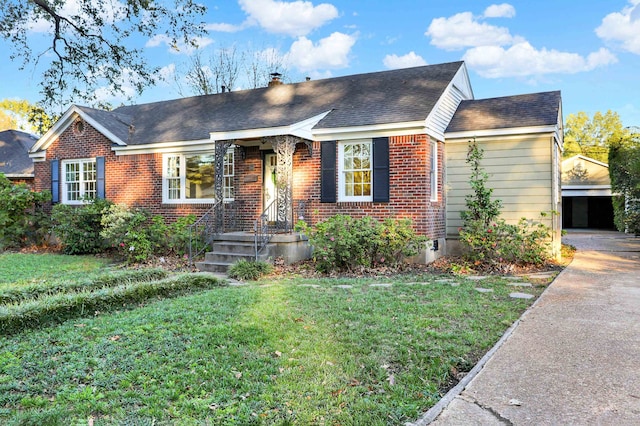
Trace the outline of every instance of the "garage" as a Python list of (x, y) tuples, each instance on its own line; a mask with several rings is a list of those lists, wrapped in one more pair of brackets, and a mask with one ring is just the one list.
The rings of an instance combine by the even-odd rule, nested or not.
[(608, 164), (580, 155), (566, 159), (562, 163), (562, 209), (563, 229), (578, 228), (605, 229), (614, 229), (614, 213), (613, 213), (611, 188)]

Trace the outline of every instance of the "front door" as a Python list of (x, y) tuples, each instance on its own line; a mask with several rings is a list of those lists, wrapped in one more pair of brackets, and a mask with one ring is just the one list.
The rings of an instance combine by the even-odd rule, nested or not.
[[(264, 158), (263, 192), (264, 196), (263, 203), (264, 201), (263, 208), (265, 209), (271, 205), (277, 198), (277, 184), (276, 186), (277, 178), (276, 174), (277, 156), (275, 153), (267, 153)], [(269, 209), (268, 216), (268, 220), (275, 222), (277, 219), (277, 209), (275, 204)]]

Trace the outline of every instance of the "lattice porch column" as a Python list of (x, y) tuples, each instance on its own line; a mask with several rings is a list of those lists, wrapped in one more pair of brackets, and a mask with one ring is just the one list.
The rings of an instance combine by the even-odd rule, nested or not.
[(295, 151), (296, 143), (305, 141), (303, 139), (289, 135), (283, 135), (270, 138), (274, 150), (277, 155), (276, 181), (277, 185), (277, 221), (282, 224), (285, 224), (286, 230), (290, 229), (293, 210), (293, 198), (292, 194), (293, 180), (293, 155)]

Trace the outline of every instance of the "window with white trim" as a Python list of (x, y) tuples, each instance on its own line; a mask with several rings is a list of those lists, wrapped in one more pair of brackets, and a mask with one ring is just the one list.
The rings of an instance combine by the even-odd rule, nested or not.
[(430, 201), (434, 202), (438, 202), (438, 146), (437, 142), (433, 141), (431, 146), (430, 177), (430, 182), (431, 192)]
[[(203, 153), (181, 154), (164, 154), (163, 159), (163, 203), (210, 203), (215, 202), (215, 155), (212, 151)], [(224, 182), (223, 191), (224, 201), (233, 201), (234, 160), (233, 147), (225, 153), (223, 177)]]
[(97, 179), (96, 166), (96, 158), (91, 159), (85, 159), (63, 160), (62, 163), (62, 203), (67, 204), (82, 204), (87, 200), (96, 198)]
[(373, 192), (372, 167), (373, 161), (372, 144), (372, 140), (360, 140), (356, 141), (340, 142), (338, 145), (338, 201), (373, 201)]

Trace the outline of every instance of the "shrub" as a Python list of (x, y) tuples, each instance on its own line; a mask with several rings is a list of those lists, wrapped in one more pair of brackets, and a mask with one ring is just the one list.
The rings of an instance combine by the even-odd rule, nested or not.
[(328, 272), (334, 270), (352, 270), (358, 267), (371, 267), (378, 263), (383, 263), (393, 265), (398, 263), (406, 256), (416, 255), (424, 238), (416, 236), (409, 219), (396, 220), (388, 219), (381, 224), (370, 217), (355, 219), (347, 215), (337, 215), (317, 224), (313, 229), (302, 223), (298, 224), (297, 229), (307, 234), (313, 249), (313, 258), (317, 269), (322, 272)]
[(141, 262), (147, 260), (153, 252), (153, 246), (149, 236), (148, 231), (144, 225), (148, 221), (148, 216), (145, 211), (140, 209), (130, 208), (120, 204), (115, 204), (110, 206), (102, 217), (101, 224), (102, 228), (101, 235), (110, 247), (114, 248), (128, 263), (135, 262)]
[(43, 210), (43, 204), (50, 200), (50, 193), (32, 192), (26, 184), (14, 184), (0, 172), (0, 249), (26, 246), (32, 244), (41, 244), (48, 233), (50, 227), (48, 215)]
[(166, 224), (163, 217), (159, 216), (154, 216), (151, 221), (151, 225), (148, 228), (149, 238), (153, 244), (154, 250), (158, 253), (184, 255), (188, 250), (190, 235), (189, 227), (196, 221), (196, 216), (192, 214), (187, 216), (178, 218), (176, 221), (170, 224)]
[(416, 235), (410, 219), (385, 219), (382, 224), (379, 230), (380, 234), (378, 244), (376, 261), (381, 263), (396, 264), (400, 263), (404, 258), (414, 256), (418, 254), (426, 241), (426, 237)]
[(227, 272), (228, 276), (235, 279), (244, 280), (256, 280), (264, 275), (269, 274), (273, 269), (272, 265), (263, 261), (251, 261), (242, 259), (230, 266)]
[(53, 230), (56, 236), (60, 239), (64, 253), (69, 254), (93, 254), (101, 252), (107, 247), (104, 239), (101, 235), (102, 225), (101, 226), (102, 217), (108, 210), (112, 204), (109, 200), (97, 199), (92, 200), (81, 206), (76, 206), (61, 204), (57, 204), (53, 207), (52, 212)]
[(469, 260), (476, 262), (494, 263), (541, 264), (549, 257), (549, 241), (550, 233), (549, 228), (542, 223), (532, 221), (522, 218), (516, 225), (507, 223), (501, 219), (496, 221), (487, 227), (482, 220), (468, 221), (460, 231), (460, 240), (463, 246), (465, 257)]

